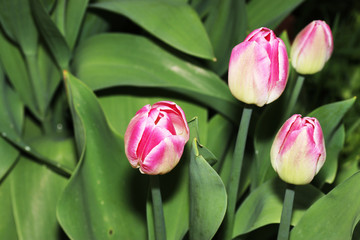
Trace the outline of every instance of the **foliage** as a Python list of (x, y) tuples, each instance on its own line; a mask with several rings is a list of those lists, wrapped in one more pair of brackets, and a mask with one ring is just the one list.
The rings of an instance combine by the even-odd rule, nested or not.
[[(294, 211), (290, 239), (358, 239), (360, 235), (358, 224), (360, 218), (359, 187), (360, 135), (359, 102), (355, 97), (360, 91), (360, 50), (357, 44), (360, 36), (360, 9), (357, 1), (350, 1), (353, 8), (341, 4), (335, 9), (328, 1), (278, 0), (269, 1), (263, 0), (73, 0), (13, 0), (0, 2), (0, 150), (2, 154), (0, 164), (0, 239), (75, 239), (154, 239), (151, 200), (148, 195), (149, 178), (130, 167), (124, 152), (124, 135), (128, 122), (142, 106), (162, 100), (175, 101), (184, 111), (190, 127), (190, 139), (178, 166), (171, 172), (160, 177), (167, 239), (222, 239), (222, 233), (226, 227), (224, 219), (231, 162), (238, 125), (244, 105), (232, 96), (227, 85), (227, 68), (232, 47), (243, 40), (247, 34), (255, 28), (263, 26), (274, 29), (289, 47), (294, 35), (316, 16), (327, 21), (333, 31), (335, 47), (333, 55), (323, 71), (316, 75), (307, 77), (293, 112), (318, 118), (323, 128), (327, 149), (327, 162), (311, 184), (296, 188)], [(255, 108), (250, 126), (238, 194), (233, 239), (275, 239), (281, 212), (282, 198), (285, 187), (271, 168), (269, 152), (274, 136), (286, 118), (285, 109), (295, 85), (296, 73), (292, 70), (284, 94), (274, 103), (262, 108)]]

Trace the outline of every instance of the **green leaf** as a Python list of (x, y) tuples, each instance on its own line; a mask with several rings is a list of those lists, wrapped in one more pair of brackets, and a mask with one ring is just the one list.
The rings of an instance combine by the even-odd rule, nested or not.
[(340, 239), (345, 240), (351, 240), (353, 231), (360, 218), (360, 206), (359, 202), (360, 188), (359, 189), (360, 181), (360, 173), (357, 173), (335, 188), (325, 196), (320, 199), (309, 208), (299, 222), (293, 229), (290, 234), (290, 240), (317, 239), (336, 240)]
[(10, 1), (0, 1), (0, 22), (4, 30), (8, 36), (17, 42), (25, 55), (32, 55), (36, 53), (37, 44), (37, 40), (38, 36), (36, 28), (30, 8), (29, 0), (12, 0)]
[(214, 3), (205, 21), (205, 26), (208, 32), (211, 41), (214, 48), (215, 56), (217, 60), (216, 62), (209, 62), (208, 64), (214, 71), (220, 75), (223, 75), (227, 71), (232, 48), (239, 43), (244, 40), (246, 36), (247, 22), (246, 7), (245, 0), (217, 0), (215, 5)]
[(29, 0), (31, 4), (32, 11), (34, 12), (34, 18), (41, 33), (45, 41), (56, 61), (58, 65), (61, 69), (67, 69), (71, 54), (70, 50), (64, 38), (54, 23), (49, 16), (39, 0)]
[(192, 156), (190, 162), (190, 228), (189, 233), (190, 239), (198, 240), (205, 239), (212, 239), (219, 227), (224, 217), (227, 203), (227, 196), (225, 187), (220, 177), (199, 152), (197, 140), (195, 138), (192, 145)]
[(341, 120), (346, 113), (352, 106), (354, 103), (356, 99), (356, 97), (350, 99), (333, 103), (322, 106), (309, 113), (308, 116), (317, 118), (320, 123), (324, 136), (325, 141), (327, 145), (327, 143), (334, 132), (334, 131), (339, 124)]
[(252, 0), (247, 4), (248, 26), (249, 30), (251, 31), (257, 28), (262, 27), (267, 27), (273, 29), (275, 29), (278, 24), (287, 16), (299, 5), (305, 0), (275, 0), (271, 1), (271, 5), (267, 0)]
[[(233, 237), (244, 234), (261, 227), (270, 224), (279, 223), (281, 216), (283, 200), (286, 187), (286, 183), (278, 179), (272, 179), (263, 184), (251, 193), (245, 200), (237, 211), (235, 217), (235, 222), (233, 234)], [(293, 211), (293, 215), (291, 223), (294, 227), (296, 225), (309, 207), (318, 199), (324, 195), (321, 192), (310, 184), (306, 185), (295, 187), (295, 195)], [(311, 238), (303, 238), (306, 239), (313, 239)]]
[[(11, 183), (11, 192), (14, 214), (16, 222), (16, 227), (19, 235), (19, 239), (62, 239), (61, 230), (56, 218), (56, 205), (62, 191), (67, 183), (67, 179), (59, 175), (52, 171), (44, 165), (39, 164), (27, 157), (22, 157), (10, 175)], [(73, 139), (63, 139), (59, 140), (45, 137), (46, 138), (36, 139), (33, 142), (33, 146), (44, 155), (61, 163), (74, 165), (76, 154)]]
[[(3, 111), (0, 111), (0, 131), (2, 136), (11, 135), (17, 137), (21, 135), (23, 125), (24, 111), (23, 106), (18, 96), (13, 90), (5, 81), (3, 73), (0, 67), (0, 107)], [(2, 155), (0, 162), (0, 181), (6, 174), (15, 162), (19, 154), (18, 150), (4, 139), (1, 136), (0, 141), (0, 151)]]
[(36, 115), (39, 115), (37, 108), (32, 86), (27, 72), (27, 67), (21, 52), (18, 48), (7, 39), (5, 37), (0, 30), (0, 59), (3, 66), (4, 70), (10, 81), (18, 93), (21, 100), (30, 110), (30, 111)]
[(223, 166), (223, 162), (227, 153), (229, 150), (233, 133), (233, 126), (230, 121), (218, 114), (211, 118), (208, 124), (208, 137), (206, 143), (206, 145), (216, 157), (219, 160), (214, 167), (217, 171)]
[(0, 181), (0, 239), (18, 240), (16, 225), (13, 213), (11, 198), (10, 187), (10, 178), (8, 178), (4, 180), (6, 181)]
[(231, 119), (235, 121), (238, 117), (236, 113), (240, 105), (231, 94), (226, 84), (216, 75), (204, 69), (200, 68), (173, 56), (157, 46), (152, 42), (145, 38), (133, 35), (123, 34), (105, 34), (95, 36), (82, 44), (77, 51), (74, 61), (74, 66), (77, 76), (94, 90), (118, 86), (155, 87), (165, 89), (169, 92), (176, 92), (201, 102), (201, 103), (213, 108)]
[(204, 27), (201, 22), (196, 12), (186, 3), (178, 1), (176, 2), (172, 1), (154, 0), (150, 1), (146, 0), (124, 0), (122, 1), (108, 1), (90, 5), (94, 7), (108, 10), (123, 15), (127, 17), (163, 41), (175, 48), (186, 53), (199, 57), (214, 60), (214, 55), (211, 44)]
[(317, 182), (321, 184), (328, 183), (330, 184), (333, 183), (337, 174), (338, 166), (338, 158), (339, 154), (343, 148), (345, 140), (345, 128), (343, 124), (342, 123), (335, 131), (326, 145), (326, 149), (327, 153), (326, 156), (326, 160), (323, 166), (320, 171), (316, 176), (315, 178), (315, 182)]
[(137, 171), (132, 169), (125, 155), (123, 139), (114, 133), (110, 128), (96, 97), (88, 87), (70, 74), (66, 72), (64, 74), (69, 102), (71, 108), (76, 136), (78, 150), (81, 154), (80, 161), (59, 201), (57, 211), (58, 219), (63, 229), (71, 239), (146, 239), (146, 234), (145, 212), (146, 186), (145, 178)]
[(78, 36), (81, 29), (81, 26), (87, 7), (89, 1), (87, 0), (79, 0), (75, 1), (67, 1), (66, 4), (66, 12), (65, 27), (66, 33), (65, 35), (70, 49), (73, 49), (75, 45)]

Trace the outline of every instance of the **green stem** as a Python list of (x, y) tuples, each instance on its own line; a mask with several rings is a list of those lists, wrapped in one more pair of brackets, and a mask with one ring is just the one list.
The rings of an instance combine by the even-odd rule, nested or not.
[(278, 234), (277, 240), (288, 240), (289, 238), (290, 226), (292, 214), (293, 205), (295, 192), (294, 189), (294, 185), (289, 184), (288, 188), (286, 189), (285, 194), (282, 212)]
[(290, 115), (293, 111), (293, 110), (298, 98), (303, 85), (305, 77), (301, 75), (298, 75), (295, 86), (291, 95), (289, 103), (287, 106), (287, 108), (284, 116), (286, 119), (290, 117)]
[(162, 200), (159, 182), (159, 176), (157, 175), (153, 175), (155, 176), (150, 176), (150, 184), (152, 200), (152, 206), (153, 210), (154, 222), (155, 240), (166, 240), (166, 232), (164, 216), (163, 211)]
[(252, 113), (252, 108), (245, 106), (243, 110), (236, 142), (233, 158), (229, 182), (228, 187), (228, 204), (225, 221), (225, 227), (224, 238), (225, 240), (232, 239), (233, 227), (234, 225), (235, 211), (237, 199), (242, 166), (244, 154), (246, 142), (248, 130)]

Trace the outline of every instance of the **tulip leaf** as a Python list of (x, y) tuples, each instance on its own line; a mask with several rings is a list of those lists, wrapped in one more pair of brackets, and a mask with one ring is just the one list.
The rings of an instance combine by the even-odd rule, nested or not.
[(227, 196), (225, 187), (220, 177), (204, 158), (199, 150), (197, 140), (194, 138), (192, 146), (192, 153), (190, 163), (190, 225), (189, 234), (190, 238), (195, 240), (210, 239), (215, 235), (224, 217), (227, 204)]
[(343, 148), (345, 140), (345, 128), (343, 124), (342, 123), (336, 130), (326, 145), (326, 152), (327, 150), (326, 160), (322, 168), (315, 178), (315, 181), (320, 183), (321, 184), (328, 183), (330, 184), (334, 182), (337, 173), (338, 165), (338, 158), (339, 154)]
[(232, 48), (246, 38), (247, 20), (245, 0), (216, 0), (215, 4), (212, 4), (212, 7), (205, 21), (205, 26), (209, 34), (210, 39), (214, 47), (215, 56), (217, 60), (216, 62), (208, 62), (209, 67), (221, 76), (227, 71)]
[(98, 90), (111, 87), (118, 86), (148, 87), (166, 89), (167, 93), (172, 92), (176, 92), (191, 98), (213, 108), (230, 119), (236, 121), (239, 104), (231, 94), (227, 86), (218, 76), (213, 73), (181, 60), (162, 49), (146, 38), (127, 34), (102, 34), (94, 37), (83, 43), (79, 48), (75, 56), (74, 62), (74, 66), (77, 76), (94, 90)]
[(61, 69), (67, 69), (71, 54), (70, 50), (64, 38), (61, 33), (52, 20), (39, 0), (29, 0), (31, 4), (31, 7), (34, 13), (33, 15), (40, 31), (45, 41), (56, 61), (58, 65)]
[(257, 28), (264, 27), (269, 27), (267, 28), (275, 29), (277, 25), (281, 23), (281, 21), (291, 13), (297, 6), (301, 4), (305, 0), (275, 0), (271, 1), (271, 5), (267, 0), (252, 0), (247, 4), (248, 26), (250, 31), (251, 31)]
[(356, 97), (350, 99), (333, 103), (321, 106), (310, 113), (309, 112), (308, 116), (317, 118), (320, 123), (324, 136), (324, 137), (326, 144), (327, 144), (330, 139), (331, 135), (335, 132), (334, 131), (339, 124), (341, 120), (354, 103), (356, 99)]
[(230, 121), (225, 118), (219, 114), (217, 114), (211, 118), (208, 124), (208, 137), (206, 142), (206, 146), (210, 149), (215, 156), (218, 161), (214, 167), (217, 171), (222, 167), (225, 156), (229, 148), (230, 143), (233, 132), (233, 127)]
[[(0, 131), (3, 137), (4, 136), (10, 135), (17, 139), (21, 135), (23, 123), (24, 113), (23, 109), (23, 105), (20, 100), (16, 93), (10, 87), (5, 81), (4, 76), (2, 73), (2, 69), (0, 67), (0, 107), (3, 111), (0, 111)], [(11, 144), (1, 137), (0, 140), (0, 151), (2, 155), (0, 163), (0, 183), (2, 178), (6, 175), (15, 162), (20, 152), (15, 148)]]
[(65, 32), (66, 30), (65, 36), (67, 40), (68, 45), (70, 49), (73, 49), (80, 31), (80, 28), (82, 24), (86, 9), (87, 9), (89, 0), (78, 0), (76, 1), (67, 1), (66, 4), (66, 9)]
[(360, 188), (359, 189), (360, 181), (360, 173), (356, 173), (351, 177), (333, 189), (333, 190), (313, 204), (306, 212), (300, 220), (298, 224), (294, 227), (290, 234), (290, 240), (315, 239), (319, 239), (336, 240), (340, 239), (345, 240), (351, 240), (353, 231), (360, 218), (360, 206), (359, 202)]
[[(237, 211), (235, 217), (235, 222), (233, 236), (234, 237), (247, 233), (251, 231), (269, 224), (279, 223), (280, 221), (283, 203), (284, 194), (287, 186), (287, 184), (277, 178), (267, 181), (248, 195)], [(321, 191), (309, 184), (308, 185), (296, 186), (295, 189), (295, 195), (293, 211), (293, 215), (291, 223), (295, 227), (306, 211), (315, 201), (323, 196)], [(303, 238), (307, 240), (312, 238)]]
[(38, 37), (36, 28), (30, 8), (30, 4), (28, 0), (12, 0), (10, 1), (0, 1), (0, 22), (2, 27), (8, 36), (13, 40), (19, 44), (21, 49), (25, 55), (32, 55), (36, 53), (37, 43)]
[(16, 226), (14, 217), (13, 212), (11, 199), (10, 184), (10, 178), (8, 178), (3, 181), (0, 181), (0, 239), (6, 239), (17, 240), (18, 239)]
[(146, 239), (146, 226), (144, 213), (146, 196), (146, 177), (141, 175), (139, 171), (132, 169), (124, 153), (124, 142), (122, 138), (115, 134), (109, 126), (102, 109), (93, 92), (83, 83), (66, 71), (64, 75), (69, 102), (73, 118), (77, 146), (81, 156), (77, 167), (63, 193), (58, 203), (57, 212), (58, 219), (66, 234), (72, 239)]
[(125, 0), (121, 1), (109, 1), (97, 3), (92, 5), (94, 7), (109, 10), (127, 17), (163, 41), (175, 48), (186, 53), (202, 58), (214, 60), (214, 55), (211, 44), (204, 27), (201, 22), (196, 12), (185, 2), (179, 2), (159, 0), (154, 0), (150, 1), (146, 0)]
[[(67, 183), (67, 179), (50, 170), (47, 166), (40, 164), (26, 157), (21, 157), (19, 161), (9, 177), (11, 180), (11, 193), (14, 212), (19, 239), (62, 239), (61, 230), (56, 218), (56, 205), (62, 191)], [(73, 139), (55, 139), (44, 137), (33, 141), (33, 147), (43, 155), (53, 159), (60, 163), (74, 165), (76, 157), (76, 152)]]
[(34, 115), (39, 115), (36, 104), (30, 80), (28, 76), (27, 69), (24, 59), (21, 52), (18, 47), (9, 41), (0, 31), (0, 59), (3, 66), (5, 72), (9, 80), (12, 84), (18, 93), (21, 100), (30, 110)]

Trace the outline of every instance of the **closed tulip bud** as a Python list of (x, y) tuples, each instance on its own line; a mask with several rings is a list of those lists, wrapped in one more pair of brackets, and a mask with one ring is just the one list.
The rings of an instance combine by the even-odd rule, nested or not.
[(314, 177), (319, 171), (325, 162), (326, 156), (325, 144), (321, 127), (317, 119), (316, 118), (308, 117), (301, 118), (301, 115), (295, 114), (285, 122), (275, 137), (271, 150), (271, 162), (272, 166), (282, 180), (288, 183), (299, 185), (307, 184), (311, 182)]
[(234, 97), (243, 102), (249, 104), (255, 104), (260, 107), (264, 105), (272, 102), (278, 98), (284, 90), (287, 82), (289, 64), (285, 45), (281, 39), (276, 37), (272, 30), (265, 28), (261, 28), (255, 30), (247, 36), (245, 40), (233, 48), (229, 62), (228, 81), (230, 90)]
[(302, 31), (298, 33), (292, 45), (290, 54), (292, 66), (295, 68), (298, 73), (303, 74), (313, 74), (322, 70), (325, 64), (329, 59), (332, 53), (333, 49), (333, 40), (332, 33), (330, 28), (324, 21), (316, 20), (307, 25)]
[(161, 101), (152, 105), (147, 105), (140, 109), (132, 119), (129, 124), (125, 133), (124, 139), (125, 143), (125, 153), (130, 163), (133, 168), (139, 168), (141, 173), (152, 175), (164, 174), (172, 170), (178, 163), (182, 155), (184, 147), (189, 138), (189, 130), (184, 112), (179, 106), (172, 102), (166, 101)]

